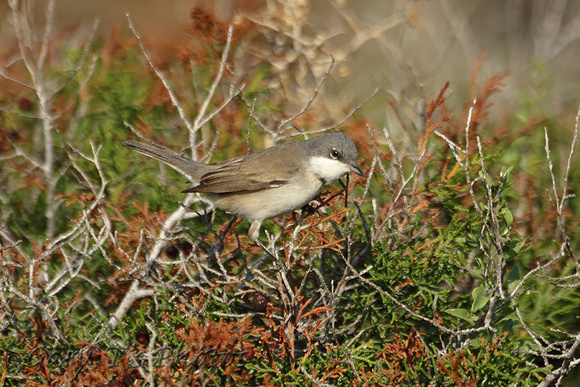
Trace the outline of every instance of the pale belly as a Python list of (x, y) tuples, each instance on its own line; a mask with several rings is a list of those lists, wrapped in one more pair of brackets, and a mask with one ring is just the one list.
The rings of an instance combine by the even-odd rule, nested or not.
[[(302, 181), (298, 184), (291, 182), (280, 187), (253, 192), (226, 194), (209, 194), (207, 195), (217, 207), (226, 212), (238, 215), (247, 220), (262, 220), (279, 216), (286, 214), (301, 208), (317, 196), (322, 188), (322, 182), (313, 176)], [(299, 187), (309, 187), (306, 189)]]

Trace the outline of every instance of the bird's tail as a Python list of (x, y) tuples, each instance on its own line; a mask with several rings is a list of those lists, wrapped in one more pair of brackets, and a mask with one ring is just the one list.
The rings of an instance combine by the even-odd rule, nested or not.
[(140, 142), (129, 140), (122, 140), (124, 147), (153, 158), (163, 162), (167, 164), (179, 172), (191, 179), (192, 182), (198, 183), (201, 177), (212, 169), (212, 167), (187, 158), (167, 149)]

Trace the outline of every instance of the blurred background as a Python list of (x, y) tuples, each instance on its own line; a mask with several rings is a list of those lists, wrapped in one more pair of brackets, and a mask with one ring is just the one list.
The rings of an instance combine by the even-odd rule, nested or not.
[[(580, 2), (574, 1), (434, 0), (329, 0), (280, 2), (261, 0), (184, 0), (156, 1), (106, 0), (97, 2), (62, 0), (56, 2), (54, 30), (77, 44), (74, 39), (85, 39), (95, 19), (99, 19), (98, 35), (108, 37), (112, 32), (124, 36), (130, 33), (125, 14), (130, 13), (137, 30), (149, 44), (156, 60), (169, 59), (178, 55), (177, 45), (188, 42), (187, 28), (192, 24), (191, 9), (202, 9), (217, 20), (235, 24), (250, 19), (253, 25), (242, 33), (254, 35), (251, 51), (256, 63), (265, 59), (275, 67), (289, 69), (276, 86), (285, 87), (289, 103), (300, 105), (310, 96), (311, 88), (303, 85), (315, 82), (328, 68), (332, 54), (337, 64), (323, 90), (331, 105), (330, 114), (341, 114), (369, 96), (377, 86), (384, 95), (406, 101), (409, 109), (421, 111), (423, 101), (433, 99), (448, 80), (451, 84), (450, 103), (463, 101), (468, 91), (470, 78), (479, 58), (483, 57), (479, 78), (484, 79), (493, 74), (507, 74), (504, 92), (495, 98), (494, 115), (503, 116), (535, 93), (539, 93), (536, 101), (526, 101), (551, 116), (573, 108), (578, 103), (580, 78)], [(7, 1), (0, 4), (0, 52), (4, 57), (14, 50), (15, 40)], [(30, 2), (34, 20), (42, 28), (47, 9), (47, 1)], [(389, 120), (382, 108), (371, 112), (375, 120)]]

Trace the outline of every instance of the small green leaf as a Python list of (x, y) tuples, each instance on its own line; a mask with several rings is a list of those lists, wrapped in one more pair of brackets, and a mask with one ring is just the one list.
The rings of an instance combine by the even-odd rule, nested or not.
[(502, 167), (502, 169), (500, 173), (500, 177), (503, 178), (508, 178), (511, 173), (514, 167), (512, 166), (506, 170), (505, 167)]
[(457, 309), (451, 308), (453, 309), (449, 309), (445, 310), (445, 312), (453, 316), (466, 321), (472, 324), (474, 323), (474, 319), (472, 315), (465, 309)]
[(485, 294), (485, 288), (484, 284), (481, 284), (480, 286), (476, 288), (472, 291), (473, 303), (471, 308), (471, 312), (474, 313), (478, 311), (484, 307), (487, 303), (489, 300), (489, 296), (488, 298)]
[(513, 319), (508, 319), (506, 320), (505, 320), (501, 329), (502, 332), (509, 332), (515, 324)]
[(512, 212), (506, 207), (505, 207), (501, 209), (501, 213), (503, 216), (506, 222), (508, 228), (512, 226), (514, 218)]
[(515, 265), (513, 269), (512, 269), (508, 275), (507, 280), (507, 288), (510, 292), (514, 290), (518, 284), (520, 279), (519, 276), (519, 267)]

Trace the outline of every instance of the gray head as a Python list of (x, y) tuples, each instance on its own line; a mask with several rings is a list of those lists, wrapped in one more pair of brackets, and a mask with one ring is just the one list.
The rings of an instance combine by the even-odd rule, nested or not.
[(337, 132), (312, 138), (306, 141), (309, 151), (309, 158), (307, 168), (313, 172), (327, 184), (330, 184), (351, 171), (363, 176), (362, 172), (358, 166), (358, 152), (355, 145), (350, 138), (342, 133)]

